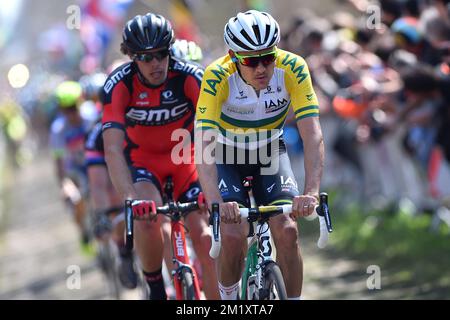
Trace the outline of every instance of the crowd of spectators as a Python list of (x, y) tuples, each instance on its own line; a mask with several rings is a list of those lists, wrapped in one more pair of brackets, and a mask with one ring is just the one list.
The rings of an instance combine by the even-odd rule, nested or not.
[[(378, 209), (395, 203), (407, 208), (413, 213), (432, 211), (449, 205), (450, 181), (450, 0), (381, 0), (377, 1), (355, 0), (341, 0), (354, 9), (352, 13), (348, 10), (337, 12), (328, 17), (319, 17), (309, 10), (301, 9), (284, 29), (281, 47), (301, 55), (308, 63), (320, 104), (322, 125), (328, 150), (324, 181), (324, 188), (334, 188), (340, 191), (340, 198), (360, 201)], [(291, 152), (301, 155), (301, 149), (291, 143)], [(299, 137), (291, 136), (293, 130), (287, 132), (288, 141), (296, 141)]]

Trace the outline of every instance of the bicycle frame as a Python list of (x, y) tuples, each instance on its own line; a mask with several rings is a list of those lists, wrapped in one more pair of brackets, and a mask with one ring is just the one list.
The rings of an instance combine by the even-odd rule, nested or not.
[[(176, 300), (183, 300), (183, 279), (186, 270), (192, 274), (192, 285), (195, 299), (200, 300), (200, 287), (198, 281), (198, 277), (195, 270), (192, 266), (189, 258), (186, 243), (185, 227), (182, 219), (193, 210), (198, 209), (198, 204), (201, 202), (200, 195), (198, 201), (186, 203), (178, 203), (173, 200), (173, 183), (171, 177), (168, 177), (164, 188), (164, 200), (165, 206), (156, 208), (153, 201), (153, 212), (164, 215), (170, 218), (171, 222), (171, 234), (173, 263), (176, 265), (176, 269), (172, 271), (172, 276), (176, 293)], [(127, 200), (125, 205), (126, 239), (126, 247), (132, 250), (133, 246), (134, 229), (133, 224), (134, 219), (131, 207), (131, 200)]]
[[(244, 271), (241, 282), (241, 295), (242, 299), (248, 299), (247, 293), (256, 294), (253, 299), (258, 301), (260, 289), (262, 288), (263, 271), (263, 267), (266, 261), (274, 261), (272, 254), (271, 235), (269, 225), (265, 220), (261, 222), (249, 223), (251, 229), (248, 239), (248, 247)], [(253, 177), (248, 176), (243, 180), (243, 185), (250, 194)], [(250, 278), (254, 279), (253, 285), (255, 286), (256, 290), (247, 287), (249, 277)], [(256, 233), (253, 232), (256, 224)]]
[(193, 276), (194, 285), (195, 291), (195, 296), (196, 300), (200, 300), (200, 287), (198, 282), (198, 278), (194, 268), (191, 265), (186, 245), (185, 229), (184, 225), (181, 221), (181, 215), (177, 218), (172, 218), (171, 223), (171, 230), (172, 248), (173, 260), (176, 265), (176, 269), (172, 271), (172, 275), (174, 283), (176, 294), (176, 299), (180, 301), (183, 297), (181, 278), (182, 274), (182, 270), (185, 268), (189, 269)]
[[(249, 298), (250, 294), (253, 295), (252, 300), (258, 300), (263, 284), (263, 279), (264, 265), (270, 261), (274, 261), (272, 254), (271, 234), (269, 226), (267, 222), (258, 222), (256, 225), (256, 233), (252, 235), (249, 235), (248, 246), (245, 269), (242, 277), (241, 288), (241, 295), (242, 299), (247, 300)], [(252, 279), (251, 282), (255, 289), (247, 287), (248, 279)], [(249, 295), (246, 295), (249, 291)]]
[(169, 216), (171, 220), (171, 233), (173, 262), (177, 265), (176, 269), (172, 271), (172, 274), (177, 300), (182, 300), (183, 296), (183, 291), (182, 281), (183, 269), (187, 269), (193, 274), (194, 290), (195, 300), (200, 300), (200, 288), (197, 275), (194, 268), (191, 265), (187, 250), (185, 232), (185, 227), (181, 220), (183, 215), (179, 210), (176, 210), (176, 205), (173, 199), (173, 182), (171, 177), (169, 176), (164, 187), (164, 191), (165, 195), (164, 199), (167, 204), (172, 214)]

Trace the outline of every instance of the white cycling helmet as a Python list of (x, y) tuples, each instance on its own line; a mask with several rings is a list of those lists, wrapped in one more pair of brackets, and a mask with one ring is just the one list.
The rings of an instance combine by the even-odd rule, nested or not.
[(250, 10), (244, 13), (238, 13), (236, 17), (231, 18), (225, 26), (224, 31), (224, 40), (230, 49), (235, 52), (248, 51), (263, 50), (278, 44), (280, 40), (280, 33), (279, 26), (275, 19), (268, 13), (254, 10)]

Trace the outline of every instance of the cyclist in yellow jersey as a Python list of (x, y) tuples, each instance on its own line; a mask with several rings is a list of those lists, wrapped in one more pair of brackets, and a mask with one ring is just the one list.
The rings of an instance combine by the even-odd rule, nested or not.
[[(258, 205), (282, 204), (293, 203), (292, 220), (282, 215), (270, 220), (270, 227), (277, 250), (277, 261), (281, 267), (289, 298), (299, 299), (301, 295), (303, 272), (302, 260), (298, 243), (298, 233), (296, 218), (311, 215), (318, 200), (324, 157), (323, 139), (319, 119), (319, 108), (307, 64), (301, 56), (276, 48), (280, 38), (279, 25), (269, 13), (251, 10), (230, 19), (224, 28), (224, 39), (229, 49), (229, 53), (210, 64), (204, 73), (196, 115), (196, 163), (201, 184), (208, 206), (215, 202), (220, 203), (222, 247), (218, 260), (219, 287), (222, 299), (236, 299), (246, 251), (247, 224), (240, 224), (239, 206), (249, 206), (250, 202), (241, 181), (247, 176), (253, 176), (253, 194)], [(287, 154), (283, 138), (283, 127), (290, 107), (295, 113), (298, 129), (303, 141), (305, 156), (305, 179), (303, 192), (299, 191)], [(213, 155), (213, 162), (207, 155)]]

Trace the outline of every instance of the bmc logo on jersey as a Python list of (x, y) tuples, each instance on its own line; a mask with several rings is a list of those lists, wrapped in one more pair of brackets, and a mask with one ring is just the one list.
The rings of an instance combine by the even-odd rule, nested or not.
[(127, 110), (126, 117), (127, 121), (134, 125), (155, 126), (164, 125), (176, 121), (180, 119), (189, 111), (189, 107), (187, 102), (180, 105), (173, 107), (169, 108), (136, 108), (132, 107)]
[(106, 82), (104, 86), (104, 90), (106, 94), (110, 93), (110, 92), (116, 83), (117, 84), (123, 77), (131, 72), (131, 66), (132, 65), (128, 64), (120, 70), (112, 75)]
[(203, 75), (204, 71), (196, 65), (181, 61), (176, 61), (173, 68), (174, 68), (174, 70), (182, 71), (191, 74), (201, 82), (202, 80)]

